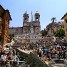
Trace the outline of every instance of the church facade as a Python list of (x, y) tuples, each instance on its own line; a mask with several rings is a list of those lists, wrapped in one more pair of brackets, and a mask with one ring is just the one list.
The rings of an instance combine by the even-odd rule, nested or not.
[(36, 34), (40, 33), (40, 14), (39, 13), (35, 13), (34, 18), (35, 20), (33, 22), (33, 18), (30, 22), (29, 19), (29, 14), (27, 14), (26, 11), (23, 15), (23, 33), (36, 33)]
[[(33, 16), (30, 22), (29, 19), (29, 15), (26, 11), (23, 15), (23, 26), (22, 27), (18, 27), (14, 28), (16, 27), (10, 28), (9, 27), (9, 32), (10, 34), (14, 34), (14, 39), (18, 39), (16, 40), (19, 41), (23, 43), (27, 43), (25, 42), (29, 43), (27, 42), (32, 43), (33, 42), (34, 43), (40, 40), (41, 38), (42, 40), (42, 37), (40, 33), (40, 27), (41, 29), (40, 24), (40, 15), (37, 11), (34, 15), (34, 19), (33, 21)], [(32, 15), (31, 14), (31, 16), (32, 16)]]
[(26, 11), (23, 15), (23, 26), (21, 27), (10, 27), (9, 30), (9, 34), (14, 34), (14, 36), (17, 35), (25, 34), (36, 33), (36, 34), (40, 33), (40, 14), (39, 13), (35, 13), (34, 18), (36, 20), (32, 21), (34, 20), (29, 21), (29, 13), (28, 15)]

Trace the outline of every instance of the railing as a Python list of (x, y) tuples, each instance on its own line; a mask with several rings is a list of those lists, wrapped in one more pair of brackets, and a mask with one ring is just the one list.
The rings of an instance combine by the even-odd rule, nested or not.
[(0, 60), (0, 66), (3, 67), (5, 66), (9, 67), (16, 66), (14, 67), (18, 67), (23, 63), (27, 63), (25, 61), (15, 60), (17, 61), (13, 60), (8, 60), (6, 61)]

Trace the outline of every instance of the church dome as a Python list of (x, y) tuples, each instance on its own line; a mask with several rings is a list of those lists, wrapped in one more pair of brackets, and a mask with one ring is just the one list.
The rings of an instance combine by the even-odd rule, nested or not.
[(41, 15), (37, 12), (36, 11), (35, 16), (39, 16)]

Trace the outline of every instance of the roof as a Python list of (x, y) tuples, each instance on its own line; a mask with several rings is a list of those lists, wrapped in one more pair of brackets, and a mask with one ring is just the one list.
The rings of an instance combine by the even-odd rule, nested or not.
[(35, 16), (39, 16), (41, 15), (37, 12), (36, 11)]
[[(10, 13), (8, 9), (6, 11), (0, 4), (0, 13), (2, 18), (4, 15), (8, 16), (10, 21), (11, 19), (12, 21)], [(6, 14), (7, 14), (8, 15), (6, 15)]]
[(4, 11), (7, 12), (9, 16), (9, 20), (12, 20), (9, 10), (8, 9)]
[(65, 16), (67, 16), (67, 13), (65, 14), (64, 15), (61, 19), (61, 20), (64, 19)]
[(19, 29), (24, 27), (9, 27), (9, 29)]
[(29, 14), (25, 13), (24, 12), (23, 17), (29, 17)]
[(4, 8), (0, 5), (0, 12), (4, 13), (2, 12), (4, 12)]

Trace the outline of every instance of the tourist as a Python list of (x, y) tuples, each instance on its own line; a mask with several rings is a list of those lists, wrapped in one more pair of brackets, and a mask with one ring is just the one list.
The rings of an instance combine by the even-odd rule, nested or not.
[(2, 63), (4, 66), (5, 67), (8, 60), (7, 55), (4, 53), (5, 54), (1, 55)]

